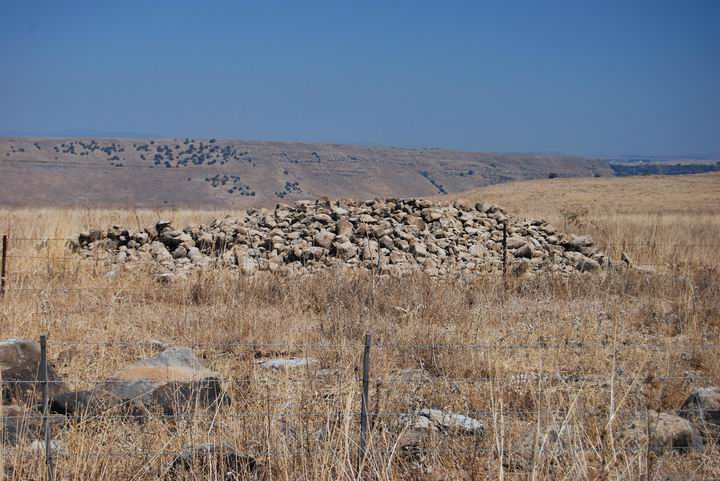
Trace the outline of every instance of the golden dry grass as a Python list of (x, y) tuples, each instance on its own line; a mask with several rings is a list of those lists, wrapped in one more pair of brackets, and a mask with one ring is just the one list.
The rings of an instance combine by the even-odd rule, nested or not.
[(499, 184), (445, 197), (449, 201), (461, 198), (477, 201), (481, 200), (500, 205), (520, 217), (545, 219), (570, 232), (590, 233), (598, 244), (608, 244), (608, 251), (619, 256), (624, 250), (640, 263), (654, 263), (663, 266), (687, 262), (714, 261), (713, 256), (708, 256), (709, 249), (700, 246), (720, 244), (720, 174), (712, 174), (677, 176), (607, 177), (596, 178), (556, 179)]
[[(479, 193), (484, 200), (496, 201), (523, 216), (564, 220), (559, 208), (587, 207), (588, 212), (568, 224), (568, 230), (591, 231), (598, 241), (611, 242), (641, 262), (658, 266), (658, 273), (634, 272), (508, 280), (506, 290), (499, 276), (438, 280), (419, 275), (399, 279), (336, 271), (289, 279), (270, 275), (247, 278), (228, 271), (209, 271), (169, 286), (158, 285), (142, 268), (109, 278), (93, 263), (67, 259), (51, 261), (39, 257), (73, 257), (61, 241), (12, 243), (11, 255), (38, 259), (11, 258), (8, 295), (0, 302), (1, 337), (36, 337), (49, 331), (51, 360), (72, 387), (81, 388), (154, 351), (145, 341), (155, 339), (193, 347), (208, 367), (221, 373), (234, 403), (216, 414), (172, 421), (154, 418), (140, 424), (112, 419), (84, 419), (59, 434), (67, 453), (57, 459), (57, 479), (87, 480), (165, 479), (167, 463), (182, 445), (221, 440), (259, 458), (261, 479), (517, 479), (707, 479), (720, 476), (720, 450), (710, 441), (703, 452), (655, 457), (623, 450), (617, 435), (623, 422), (639, 412), (676, 409), (694, 388), (719, 383), (720, 293), (717, 247), (675, 248), (664, 244), (690, 245), (720, 243), (717, 204), (698, 204), (694, 197), (716, 200), (718, 175), (680, 178), (602, 179), (602, 209), (587, 191), (596, 179), (563, 180), (563, 202), (532, 200), (530, 185), (543, 192), (544, 183), (509, 184)], [(218, 212), (18, 210), (0, 212), (0, 225), (16, 238), (66, 237), (89, 224), (147, 225), (159, 217), (175, 217), (177, 226), (218, 217)], [(487, 429), (482, 436), (437, 436), (422, 469), (399, 454), (397, 414), (426, 407), (476, 414)], [(560, 422), (575, 427), (564, 457), (538, 456), (530, 471), (508, 470), (502, 465), (517, 447), (519, 434)], [(359, 370), (364, 332), (373, 334), (370, 404), (371, 418), (370, 453), (360, 475), (356, 470), (359, 400)], [(42, 455), (3, 448), (3, 463), (15, 467), (14, 480), (43, 478)], [(278, 355), (318, 358), (317, 369), (269, 373), (258, 368), (254, 359)], [(690, 184), (674, 205), (660, 194), (641, 203), (627, 201), (635, 187), (646, 193), (671, 181)], [(428, 383), (402, 377), (398, 372), (405, 368), (423, 369), (431, 376)], [(190, 479), (219, 479), (216, 474), (198, 471)]]

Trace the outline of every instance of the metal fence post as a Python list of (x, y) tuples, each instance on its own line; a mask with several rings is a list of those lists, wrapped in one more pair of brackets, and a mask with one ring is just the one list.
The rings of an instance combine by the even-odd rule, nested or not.
[(2, 255), (0, 271), (0, 296), (4, 296), (5, 292), (6, 279), (7, 275), (7, 255), (8, 239), (7, 235), (2, 235)]
[(503, 222), (502, 252), (503, 270), (503, 276), (505, 279), (507, 272), (507, 222), (505, 219)]
[(40, 335), (40, 347), (41, 351), (40, 368), (43, 387), (42, 397), (45, 438), (45, 458), (47, 470), (47, 481), (53, 481), (54, 476), (54, 472), (51, 445), (50, 427), (49, 416), (49, 383), (48, 372), (47, 349), (47, 335)]
[(366, 440), (368, 424), (368, 414), (369, 380), (370, 358), (371, 337), (370, 333), (366, 333), (365, 338), (363, 361), (363, 381), (360, 420), (360, 436), (358, 454), (358, 471), (359, 471), (366, 454)]

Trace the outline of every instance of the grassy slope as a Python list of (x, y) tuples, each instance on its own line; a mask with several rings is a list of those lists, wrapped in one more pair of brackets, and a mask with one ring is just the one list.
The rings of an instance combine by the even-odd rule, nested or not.
[[(182, 157), (179, 152), (186, 148), (182, 140), (157, 140), (146, 153), (132, 147), (150, 142), (137, 140), (97, 140), (101, 147), (115, 144), (125, 151), (114, 153), (122, 167), (111, 166), (110, 156), (98, 150), (82, 155), (76, 139), (20, 139), (0, 138), (0, 206), (122, 206), (131, 204), (140, 207), (238, 208), (274, 205), (280, 201), (322, 197), (354, 197), (423, 196), (439, 193), (432, 181), (450, 192), (461, 191), (508, 179), (546, 178), (551, 171), (567, 176), (612, 175), (606, 162), (575, 157), (460, 152), (437, 149), (406, 149), (360, 146), (280, 142), (218, 141), (213, 146), (233, 146), (243, 159), (222, 163), (182, 166), (178, 168), (152, 167), (155, 150), (159, 145), (170, 145), (175, 155), (175, 162)], [(204, 178), (216, 175), (239, 175), (243, 184), (256, 193), (254, 198), (227, 192), (230, 185), (213, 188)], [(286, 182), (298, 183), (303, 192), (293, 193), (282, 199), (274, 194), (285, 189)], [(54, 148), (75, 141), (77, 154), (56, 152)]]

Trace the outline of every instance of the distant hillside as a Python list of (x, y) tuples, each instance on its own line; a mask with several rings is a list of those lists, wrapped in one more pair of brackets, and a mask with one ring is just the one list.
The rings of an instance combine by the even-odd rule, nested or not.
[(395, 196), (424, 196), (451, 193), (508, 181), (547, 178), (551, 173), (560, 177), (613, 175), (606, 161), (568, 156), (458, 152), (438, 149), (410, 149), (309, 143), (175, 139), (158, 139), (0, 138), (0, 206), (75, 205), (79, 206), (194, 207), (245, 207), (272, 206), (276, 203), (321, 196), (364, 198)]

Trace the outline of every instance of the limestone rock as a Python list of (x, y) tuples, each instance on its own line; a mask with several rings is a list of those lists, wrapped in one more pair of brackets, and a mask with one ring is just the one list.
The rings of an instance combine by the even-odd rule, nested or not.
[(307, 367), (317, 365), (318, 361), (312, 358), (299, 358), (280, 358), (260, 359), (256, 360), (256, 364), (261, 368), (266, 369), (287, 369), (301, 367)]
[(484, 427), (481, 422), (464, 415), (444, 411), (437, 409), (430, 409), (426, 408), (420, 410), (414, 415), (404, 415), (402, 419), (407, 423), (409, 423), (412, 429), (439, 431), (447, 433), (466, 434), (471, 434), (478, 435), (484, 433)]
[(326, 249), (330, 249), (335, 238), (335, 234), (328, 231), (323, 230), (314, 235), (314, 241), (316, 245)]
[(533, 256), (533, 252), (530, 246), (531, 245), (526, 244), (514, 251), (514, 256), (517, 258), (524, 258), (531, 259)]
[(355, 257), (357, 251), (357, 247), (349, 241), (343, 243), (336, 246), (337, 253), (339, 258), (346, 260)]

